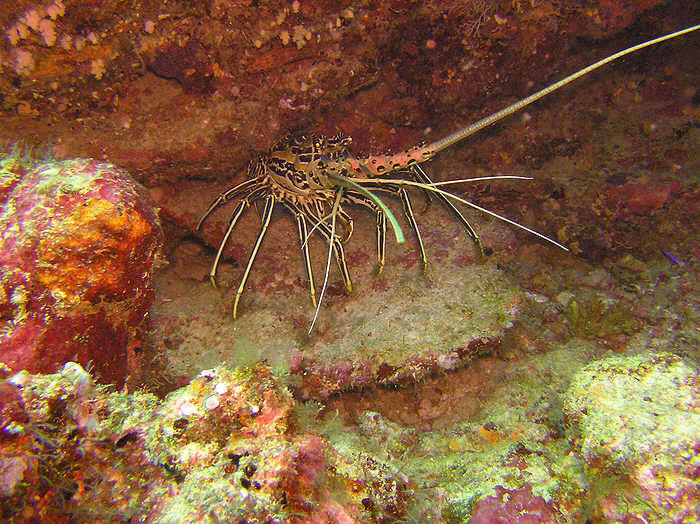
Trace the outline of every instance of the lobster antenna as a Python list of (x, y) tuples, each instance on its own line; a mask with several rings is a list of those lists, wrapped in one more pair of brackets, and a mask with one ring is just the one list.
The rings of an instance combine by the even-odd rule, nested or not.
[(326, 266), (324, 279), (319, 298), (312, 321), (307, 334), (311, 334), (319, 314), (322, 302), (329, 278), (329, 273), (335, 235), (336, 218), (342, 196), (344, 189), (343, 187), (339, 187), (337, 191), (334, 203), (331, 212), (331, 228), (329, 242), (329, 247)]
[(424, 147), (426, 157), (430, 157), (451, 146), (469, 136), (518, 111), (524, 107), (561, 88), (579, 78), (617, 59), (647, 47), (700, 29), (700, 24), (650, 40), (646, 41), (613, 54), (590, 65), (558, 81), (513, 104)]
[(333, 218), (332, 214), (332, 210), (331, 213), (318, 220), (308, 232), (301, 246), (303, 248), (307, 244), (313, 233), (313, 232), (325, 222)]
[[(565, 251), (570, 252), (569, 248), (546, 236), (513, 220), (494, 212), (480, 206), (451, 193), (438, 188), (437, 185), (443, 185), (447, 183), (430, 183), (428, 184), (402, 179), (372, 179), (372, 182), (378, 184), (386, 184), (405, 185), (419, 188), (427, 191), (436, 193), (457, 201), (490, 216), (507, 223), (538, 237), (560, 248)], [(446, 182), (449, 183), (457, 183), (467, 181), (472, 179), (464, 179)], [(529, 178), (527, 177), (517, 177), (513, 176), (508, 178)], [(504, 178), (498, 176), (494, 178)], [(491, 177), (482, 177), (487, 179)]]

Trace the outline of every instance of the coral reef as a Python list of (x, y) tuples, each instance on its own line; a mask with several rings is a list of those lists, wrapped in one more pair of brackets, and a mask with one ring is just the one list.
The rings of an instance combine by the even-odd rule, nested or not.
[(391, 423), (377, 413), (362, 413), (354, 433), (330, 426), (321, 429), (338, 452), (351, 456), (358, 448), (376, 456), (389, 455), (391, 465), (405, 477), (416, 480), (407, 515), (417, 522), (515, 522), (548, 523), (593, 521), (616, 522), (692, 522), (697, 513), (697, 442), (698, 428), (696, 367), (678, 357), (667, 353), (607, 358), (585, 365), (591, 346), (574, 341), (557, 350), (531, 359), (513, 369), (475, 417), (438, 430), (421, 431)]
[[(416, 196), (415, 212), (431, 265), (423, 276), (415, 243), (388, 242), (384, 272), (376, 276), (375, 216), (353, 208), (354, 237), (344, 246), (355, 290), (347, 297), (333, 267), (318, 322), (309, 337), (310, 304), (293, 221), (276, 212), (233, 323), (232, 296), (260, 225), (253, 211), (240, 220), (221, 259), (216, 289), (207, 280), (215, 249), (229, 225), (230, 207), (213, 214), (199, 233), (193, 227), (214, 195), (240, 181), (247, 161), (289, 132), (351, 135), (353, 154), (382, 153), (439, 138), (615, 51), (685, 26), (700, 17), (700, 6), (690, 0), (619, 2), (611, 0), (457, 0), (422, 2), (196, 0), (192, 2), (21, 0), (0, 3), (0, 143), (9, 154), (0, 155), (0, 363), (0, 393), (0, 520), (11, 522), (378, 522), (558, 522), (674, 523), (697, 520), (698, 422), (700, 187), (697, 41), (700, 31), (624, 58), (436, 157), (424, 168), (437, 181), (506, 173), (534, 178), (530, 181), (487, 180), (447, 187), (470, 200), (555, 238), (573, 250), (568, 255), (478, 213), (467, 214), (483, 241), (486, 255), (481, 261), (453, 217)], [(47, 160), (6, 147), (17, 140), (48, 151)], [(324, 267), (327, 245), (309, 242), (313, 267)], [(163, 239), (165, 256), (154, 254)]]
[(150, 280), (156, 253), (163, 238), (154, 205), (149, 195), (124, 172), (111, 165), (90, 160), (37, 161), (22, 157), (21, 148), (14, 148), (11, 152), (0, 156), (0, 232), (0, 313), (2, 320), (0, 343), (3, 361), (14, 368), (25, 368), (33, 372), (52, 372), (69, 360), (76, 358), (85, 366), (89, 361), (104, 380), (120, 382), (135, 369), (148, 324), (148, 311), (154, 297)]
[(203, 371), (187, 385), (161, 399), (144, 392), (115, 392), (99, 384), (77, 363), (67, 363), (57, 375), (33, 375), (3, 367), (0, 388), (0, 491), (4, 519), (62, 519), (167, 522), (190, 522), (200, 520), (256, 522), (388, 522), (402, 519), (420, 522), (579, 522), (585, 520), (613, 522), (686, 522), (697, 513), (697, 442), (698, 428), (696, 367), (669, 353), (605, 358), (586, 365), (592, 346), (577, 341), (513, 367), (476, 416), (435, 430), (420, 430), (392, 422), (377, 412), (362, 411), (352, 425), (314, 401), (299, 404), (266, 364), (231, 370), (223, 366)]
[(203, 371), (197, 379), (161, 400), (147, 393), (117, 393), (97, 384), (79, 364), (68, 362), (57, 375), (32, 375), (24, 371), (13, 375), (4, 367), (0, 419), (0, 494), (3, 520), (62, 520), (66, 516), (85, 521), (197, 522), (207, 518), (216, 522), (368, 522), (372, 515), (366, 508), (398, 517), (403, 513), (406, 483), (396, 481), (381, 461), (368, 466), (347, 461), (316, 434), (294, 431), (293, 398), (264, 365), (231, 371), (223, 367)]

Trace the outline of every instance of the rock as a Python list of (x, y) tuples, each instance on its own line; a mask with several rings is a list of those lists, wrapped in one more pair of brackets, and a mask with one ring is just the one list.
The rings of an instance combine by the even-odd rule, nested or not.
[[(3, 385), (20, 398), (21, 413), (0, 414), (0, 428), (6, 429), (5, 419), (13, 418), (13, 431), (0, 432), (0, 500), (5, 518), (62, 522), (66, 519), (89, 522), (113, 522), (132, 521), (162, 523), (199, 522), (206, 516), (215, 522), (346, 523), (371, 521), (372, 511), (384, 511), (383, 504), (392, 495), (405, 500), (407, 486), (392, 480), (393, 471), (370, 464), (358, 465), (336, 454), (323, 437), (296, 428), (295, 399), (265, 365), (232, 370), (222, 367), (204, 371), (189, 384), (161, 399), (141, 391), (130, 394), (86, 386), (92, 378), (76, 363), (67, 363), (59, 374), (43, 375), (19, 372)], [(392, 512), (399, 519), (406, 508), (392, 504)], [(42, 473), (42, 483), (37, 480), (36, 470)], [(41, 504), (27, 503), (39, 499)]]
[(697, 452), (700, 447), (700, 419), (697, 370), (679, 357), (666, 353), (627, 357), (613, 357), (592, 363), (576, 374), (564, 401), (563, 411), (577, 434), (577, 446), (593, 482), (614, 479), (621, 485), (629, 485), (632, 489), (615, 491), (600, 501), (600, 511), (606, 521), (616, 522), (641, 515), (649, 522), (685, 522), (698, 515), (700, 457)]
[(497, 487), (497, 495), (488, 496), (477, 501), (473, 508), (470, 522), (472, 524), (515, 523), (522, 524), (557, 523), (556, 514), (546, 503), (542, 497), (534, 496), (531, 489), (527, 487), (519, 490), (508, 491)]
[[(435, 255), (440, 249), (430, 237), (425, 242), (433, 261), (431, 277), (423, 278), (417, 267), (404, 268), (399, 261), (415, 254), (413, 246), (393, 247), (382, 277), (374, 277), (374, 238), (367, 238), (375, 232), (363, 224), (355, 228), (351, 250), (365, 256), (351, 266), (355, 288), (350, 296), (343, 296), (341, 291), (326, 298), (312, 335), (307, 335), (313, 312), (306, 288), (295, 284), (301, 280), (300, 256), (294, 252), (282, 258), (265, 245), (254, 267), (236, 322), (221, 305), (221, 296), (232, 296), (225, 276), (220, 276), (220, 292), (204, 279), (210, 259), (193, 256), (187, 261), (191, 267), (203, 267), (198, 276), (201, 281), (180, 278), (169, 266), (156, 280), (162, 292), (152, 307), (158, 339), (166, 340), (168, 366), (180, 376), (193, 376), (201, 366), (212, 367), (223, 360), (240, 365), (263, 359), (300, 377), (302, 392), (309, 397), (325, 398), (341, 391), (369, 386), (409, 383), (436, 373), (456, 369), (474, 360), (497, 352), (508, 329), (528, 307), (524, 294), (495, 263), (461, 266), (471, 246), (460, 236), (441, 260)], [(277, 239), (286, 224), (269, 234), (269, 246), (288, 244), (296, 239)], [(431, 232), (432, 215), (420, 224), (427, 235)], [(436, 237), (452, 239), (448, 233)]]
[[(397, 10), (384, 3), (343, 2), (302, 2), (295, 12), (287, 0), (263, 2), (217, 2), (208, 10), (192, 4), (183, 10), (164, 3), (156, 16), (148, 4), (124, 5), (61, 2), (62, 8), (47, 13), (48, 0), (3, 3), (0, 48), (0, 97), (5, 123), (0, 130), (1, 139), (13, 139), (18, 127), (37, 143), (49, 136), (62, 136), (61, 146), (71, 156), (89, 156), (96, 146), (150, 183), (157, 178), (170, 187), (186, 174), (200, 179), (225, 178), (246, 163), (253, 151), (267, 148), (287, 130), (314, 125), (316, 132), (335, 133), (340, 129), (355, 136), (360, 151), (375, 143), (383, 149), (413, 146), (427, 126), (447, 132), (474, 116), (474, 107), (492, 107), (497, 98), (523, 92), (528, 82), (538, 82), (582, 53), (577, 38), (595, 44), (619, 34), (655, 6), (666, 4), (660, 0), (621, 3), (608, 0), (593, 0), (578, 10), (579, 3), (570, 0), (550, 9), (520, 0), (497, 5), (447, 0), (427, 10)], [(678, 24), (655, 11), (644, 34), (650, 37)], [(624, 42), (638, 43), (636, 30)]]
[(155, 207), (147, 192), (116, 166), (88, 159), (38, 162), (17, 158), (18, 152), (0, 157), (1, 196), (0, 223), (0, 313), (3, 323), (0, 335), (0, 359), (13, 368), (25, 368), (32, 372), (53, 372), (69, 360), (75, 359), (84, 365), (90, 362), (105, 381), (121, 382), (136, 364), (135, 358), (141, 344), (153, 295), (150, 279), (155, 257), (163, 238)]

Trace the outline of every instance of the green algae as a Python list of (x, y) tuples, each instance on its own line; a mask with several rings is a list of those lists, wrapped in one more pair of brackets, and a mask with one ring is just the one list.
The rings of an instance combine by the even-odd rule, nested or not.
[(40, 195), (61, 194), (84, 194), (94, 189), (96, 182), (102, 179), (105, 172), (116, 169), (112, 164), (102, 163), (81, 159), (70, 159), (66, 160), (50, 162), (37, 165), (35, 169), (40, 181), (35, 185), (36, 192)]
[[(45, 481), (40, 487), (28, 482), (9, 485), (15, 493), (12, 501), (4, 500), (13, 511), (21, 511), (22, 501), (30, 489), (55, 491), (56, 505), (61, 497), (66, 497), (64, 510), (76, 518), (92, 520), (127, 520), (135, 515), (148, 515), (151, 508), (160, 508), (153, 517), (154, 522), (184, 522), (205, 506), (213, 516), (220, 512), (222, 521), (256, 514), (286, 518), (283, 505), (240, 488), (250, 458), (241, 457), (240, 470), (226, 476), (224, 470), (231, 460), (226, 457), (239, 446), (254, 447), (244, 435), (236, 436), (239, 427), (234, 423), (216, 424), (204, 403), (209, 378), (202, 378), (162, 399), (140, 390), (132, 393), (109, 391), (108, 387), (95, 384), (90, 374), (77, 364), (68, 362), (59, 373), (48, 375), (32, 375), (23, 370), (6, 381), (18, 389), (27, 407), (28, 422), (11, 426), (17, 442), (26, 442), (27, 448), (3, 447), (3, 453), (23, 461), (25, 456), (36, 457), (37, 469)], [(216, 371), (219, 380), (236, 385), (246, 395), (247, 405), (261, 404), (254, 413), (262, 409), (262, 391), (275, 391), (276, 396), (270, 409), (275, 413), (277, 401), (289, 395), (264, 368), (258, 366), (230, 372), (222, 368)], [(184, 412), (179, 408), (186, 400), (200, 408), (199, 414)], [(271, 461), (280, 450), (274, 447), (276, 439), (268, 439), (266, 449)], [(192, 417), (193, 431), (178, 431), (187, 416)], [(79, 494), (82, 481), (91, 483), (89, 491)], [(287, 442), (280, 437), (283, 446), (296, 446)]]
[[(253, 494), (249, 494), (236, 487), (234, 482), (221, 476), (221, 467), (213, 466), (193, 472), (185, 477), (176, 494), (167, 498), (167, 502), (161, 515), (157, 516), (152, 522), (163, 524), (182, 522), (188, 515), (193, 516), (201, 513), (197, 508), (206, 508), (207, 522), (229, 522), (242, 521), (253, 516), (270, 510), (269, 503), (260, 499)], [(278, 505), (272, 512), (279, 519), (283, 519), (285, 515), (282, 507)]]
[(541, 496), (547, 503), (558, 504), (562, 513), (573, 515), (580, 509), (579, 499), (586, 488), (583, 461), (570, 453), (570, 446), (560, 433), (564, 420), (560, 410), (562, 394), (566, 391), (569, 377), (586, 363), (586, 355), (593, 349), (576, 340), (565, 347), (542, 356), (534, 356), (528, 367), (515, 371), (490, 398), (478, 415), (468, 422), (462, 422), (441, 430), (423, 432), (388, 421), (377, 414), (364, 413), (359, 422), (359, 432), (336, 427), (325, 435), (340, 453), (356, 459), (367, 453), (375, 460), (383, 461), (398, 475), (420, 480), (415, 487), (414, 505), (408, 512), (416, 522), (430, 521), (469, 522), (474, 503), (484, 497), (496, 494), (497, 487), (514, 491), (530, 484), (534, 496)]
[[(11, 144), (0, 144), (0, 196), (7, 192), (11, 191), (13, 187), (20, 183), (26, 173), (34, 169), (40, 164), (55, 161), (49, 145), (44, 146), (32, 147), (16, 142)], [(7, 208), (11, 215), (14, 210), (14, 201), (10, 199), (2, 204)]]
[(615, 334), (621, 334), (631, 335), (639, 329), (640, 323), (635, 316), (632, 307), (620, 301), (611, 304), (601, 299), (597, 294), (587, 297), (580, 296), (571, 299), (564, 309), (564, 313), (566, 317), (569, 334), (573, 337), (589, 339), (602, 338)]
[(22, 176), (17, 164), (17, 160), (10, 158), (2, 158), (0, 161), (0, 188), (5, 188), (10, 187), (20, 180)]
[[(565, 412), (576, 420), (585, 439), (582, 443), (582, 451), (587, 454), (605, 453), (615, 463), (625, 467), (638, 460), (642, 454), (666, 441), (668, 435), (682, 436), (684, 440), (700, 433), (700, 413), (698, 409), (696, 395), (684, 385), (693, 383), (697, 376), (697, 370), (674, 355), (663, 353), (651, 356), (644, 354), (628, 357), (612, 357), (593, 363), (582, 370), (574, 379), (564, 405)], [(632, 432), (631, 438), (620, 440), (619, 435)]]
[(12, 144), (0, 144), (0, 187), (6, 186), (6, 182), (19, 180), (25, 171), (35, 166), (38, 163), (50, 159), (49, 151), (48, 147), (42, 148), (32, 148), (19, 143)]
[[(679, 429), (683, 421), (672, 418), (654, 431), (642, 418), (635, 421), (639, 428), (624, 436), (625, 413), (633, 414), (643, 409), (645, 381), (650, 380), (658, 391), (671, 391), (693, 380), (695, 369), (676, 357), (668, 355), (626, 357), (613, 357), (588, 364), (588, 358), (596, 353), (595, 346), (580, 340), (574, 340), (552, 352), (532, 357), (524, 366), (514, 369), (501, 387), (490, 396), (480, 413), (467, 422), (458, 423), (441, 430), (423, 432), (391, 422), (374, 413), (364, 413), (358, 422), (358, 431), (332, 425), (324, 433), (339, 453), (356, 460), (365, 455), (384, 462), (396, 475), (417, 480), (414, 486), (414, 502), (407, 521), (469, 523), (475, 503), (502, 490), (515, 491), (527, 487), (557, 511), (559, 522), (581, 522), (587, 518), (606, 519), (613, 515), (643, 515), (663, 521), (664, 506), (660, 499), (651, 500), (640, 491), (630, 467), (649, 452), (648, 442), (653, 442), (665, 459), (653, 462), (655, 468), (696, 461), (688, 440), (700, 433), (695, 414)], [(625, 380), (609, 382), (611, 393), (603, 398), (633, 399), (634, 405), (600, 413), (591, 407), (592, 422), (575, 422), (572, 411), (582, 412), (601, 395), (592, 394), (585, 386), (609, 373), (619, 373)], [(628, 460), (597, 463), (586, 446), (605, 447), (601, 442), (613, 442), (615, 436), (625, 447)], [(698, 401), (687, 392), (667, 402), (688, 409)], [(659, 485), (683, 484), (669, 472), (659, 477)], [(650, 420), (670, 416), (668, 407), (658, 406), (665, 413)], [(680, 505), (690, 503), (681, 497)]]
[(357, 296), (329, 303), (317, 326), (316, 338), (304, 339), (300, 334), (305, 323), (305, 310), (289, 300), (271, 295), (262, 308), (252, 304), (244, 309), (235, 324), (220, 305), (221, 295), (206, 282), (195, 291), (201, 299), (194, 301), (182, 295), (166, 302), (156, 299), (153, 313), (164, 320), (157, 328), (176, 343), (168, 358), (177, 373), (190, 377), (201, 367), (215, 367), (220, 361), (235, 366), (263, 358), (293, 384), (289, 369), (303, 382), (302, 387), (312, 395), (322, 397), (341, 391), (378, 383), (389, 384), (418, 380), (432, 372), (436, 366), (448, 370), (465, 364), (475, 356), (468, 348), (484, 343), (487, 351), (504, 337), (506, 328), (522, 316), (526, 305), (524, 295), (494, 262), (487, 262), (476, 269), (472, 267), (435, 266), (435, 273), (428, 281), (394, 265), (385, 268), (383, 278), (392, 281), (386, 290), (376, 293), (366, 291), (373, 282), (371, 275), (357, 275), (358, 280), (367, 282)]
[(73, 162), (69, 161), (58, 163), (44, 164), (37, 167), (37, 170), (41, 177), (41, 181), (36, 186), (36, 192), (40, 195), (49, 195), (53, 193), (63, 194), (77, 193), (83, 190), (99, 178), (97, 176), (85, 177), (82, 173), (66, 172), (65, 168), (70, 168)]

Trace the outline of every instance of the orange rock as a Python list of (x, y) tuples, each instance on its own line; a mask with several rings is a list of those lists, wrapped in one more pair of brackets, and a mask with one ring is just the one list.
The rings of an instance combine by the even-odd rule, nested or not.
[[(1, 359), (17, 370), (25, 368), (32, 372), (53, 372), (65, 362), (76, 357), (84, 365), (92, 361), (96, 371), (107, 381), (122, 382), (129, 372), (129, 348), (140, 348), (153, 295), (149, 279), (162, 237), (155, 206), (149, 194), (122, 171), (112, 165), (84, 159), (41, 163), (18, 170), (0, 213), (0, 265), (2, 269), (0, 276), (0, 309), (5, 325), (0, 337)], [(14, 168), (17, 164), (0, 158), (4, 167)]]

